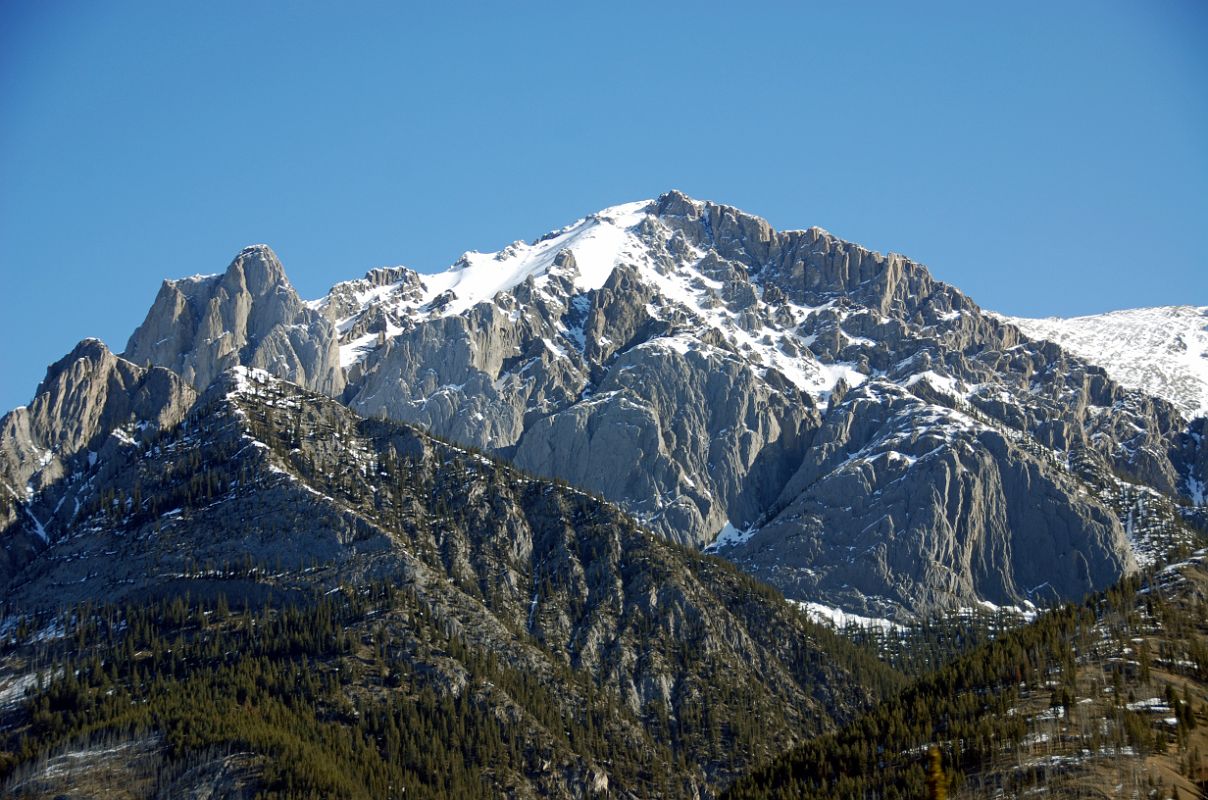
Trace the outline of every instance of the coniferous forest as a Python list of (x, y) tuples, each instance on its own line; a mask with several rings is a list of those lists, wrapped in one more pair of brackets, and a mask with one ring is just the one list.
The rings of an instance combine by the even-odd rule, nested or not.
[[(175, 797), (207, 792), (234, 797), (789, 797), (910, 798), (942, 790), (950, 797), (1018, 797), (1045, 786), (1088, 798), (1107, 782), (1146, 797), (1193, 796), (1204, 780), (1208, 655), (1208, 569), (1189, 548), (1167, 552), (1171, 566), (1136, 574), (1079, 604), (1056, 606), (1028, 624), (1014, 612), (969, 612), (919, 625), (832, 630), (727, 561), (665, 541), (600, 499), (392, 422), (362, 419), (341, 406), (279, 382), (265, 381), (212, 393), (180, 424), (123, 453), (117, 479), (80, 509), (92, 532), (25, 590), (11, 594), (0, 661), (0, 780), (12, 796), (41, 797), (73, 792), (119, 797)], [(93, 580), (107, 580), (116, 601), (70, 598)], [(91, 557), (110, 565), (106, 574), (81, 571)], [(32, 593), (58, 579), (59, 594)]]
[(1208, 207), (1208, 0), (1117, 3), (940, 3), (557, 3), (96, 3), (0, 0), (0, 430), (0, 800), (1208, 800), (1208, 276), (1202, 248)]

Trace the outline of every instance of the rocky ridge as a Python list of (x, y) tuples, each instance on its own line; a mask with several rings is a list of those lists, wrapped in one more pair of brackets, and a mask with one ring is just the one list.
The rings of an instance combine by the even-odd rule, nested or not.
[(83, 341), (66, 356), (50, 366), (30, 405), (13, 410), (0, 419), (0, 544), (0, 582), (5, 582), (50, 542), (51, 531), (71, 521), (76, 509), (64, 507), (63, 486), (79, 486), (88, 472), (106, 478), (105, 465), (112, 463), (124, 451), (178, 423), (192, 406), (197, 394), (172, 371), (159, 368), (145, 369), (114, 355), (102, 342), (92, 339)]
[[(401, 424), (361, 417), (334, 401), (242, 366), (219, 376), (178, 423), (149, 434), (41, 490), (45, 503), (77, 510), (45, 521), (46, 543), (4, 585), (5, 612), (11, 620), (99, 602), (143, 605), (164, 598), (225, 599), (242, 608), (281, 607), (335, 591), (358, 593), (383, 580), (399, 585), (421, 608), (432, 629), (545, 685), (560, 714), (577, 715), (586, 701), (575, 688), (588, 680), (608, 703), (607, 729), (639, 753), (673, 740), (686, 767), (663, 765), (678, 796), (708, 796), (737, 772), (852, 713), (871, 692), (896, 685), (891, 672), (725, 562), (672, 545), (639, 528), (614, 505), (534, 477)], [(602, 753), (557, 743), (563, 739), (522, 714), (515, 723), (533, 731), (534, 749), (554, 763), (521, 778), (534, 792), (583, 797), (606, 785), (618, 796), (644, 796), (625, 773), (611, 774)], [(465, 671), (446, 655), (408, 663), (438, 694), (456, 696), (465, 685)], [(364, 634), (407, 654), (416, 626), (382, 616)], [(503, 697), (484, 714), (518, 714)], [(760, 724), (739, 724), (754, 713)]]
[[(452, 438), (495, 450), (537, 473), (559, 476), (616, 500), (664, 535), (699, 546), (725, 531), (714, 547), (792, 595), (876, 615), (987, 601), (1004, 605), (1077, 595), (1111, 581), (1134, 564), (1125, 524), (1104, 505), (1083, 499), (1083, 481), (1065, 467), (1071, 455), (1096, 462), (1099, 470), (1186, 500), (1195, 465), (1170, 456), (1185, 436), (1184, 422), (1171, 406), (1117, 386), (1101, 370), (1060, 349), (1031, 341), (904, 257), (878, 255), (817, 230), (780, 232), (740, 211), (672, 193), (651, 202), (607, 210), (529, 244), (517, 243), (495, 254), (467, 254), (450, 272), (431, 277), (400, 271), (338, 286), (317, 304), (345, 332), (344, 359), (351, 366), (348, 402), (366, 412), (414, 420)], [(1034, 571), (1014, 554), (1041, 551), (1048, 555)]]
[(237, 365), (268, 369), (283, 378), (327, 394), (336, 395), (344, 388), (344, 376), (339, 366), (335, 333), (322, 317), (306, 307), (288, 281), (278, 257), (265, 245), (254, 245), (243, 249), (223, 274), (164, 281), (143, 324), (131, 336), (123, 356), (134, 363), (159, 365), (172, 370), (201, 391), (225, 370)]
[(128, 358), (170, 367), (201, 391), (221, 366), (255, 366), (336, 397), (362, 415), (417, 423), (440, 436), (493, 453), (536, 475), (561, 478), (618, 503), (642, 523), (672, 541), (715, 550), (795, 597), (874, 616), (911, 616), (982, 603), (1013, 605), (1079, 595), (1112, 582), (1138, 561), (1137, 526), (1094, 487), (1112, 484), (1122, 493), (1150, 488), (1194, 519), (1207, 460), (1203, 440), (1170, 402), (1120, 386), (1102, 369), (1050, 342), (1032, 340), (903, 256), (876, 254), (820, 230), (777, 231), (756, 216), (673, 192), (656, 199), (607, 209), (529, 243), (517, 242), (494, 254), (467, 253), (447, 272), (424, 276), (402, 267), (372, 270), (362, 279), (335, 285), (325, 298), (302, 304), (267, 247), (248, 248), (223, 275), (168, 283), (126, 349)]

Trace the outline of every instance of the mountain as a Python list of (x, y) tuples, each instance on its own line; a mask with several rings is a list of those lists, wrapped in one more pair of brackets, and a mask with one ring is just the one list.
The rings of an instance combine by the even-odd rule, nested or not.
[(344, 375), (340, 368), (334, 331), (321, 316), (306, 307), (286, 278), (281, 262), (266, 245), (253, 245), (241, 251), (223, 274), (164, 281), (143, 324), (132, 334), (123, 357), (136, 363), (151, 363), (171, 369), (201, 391), (224, 371), (235, 365), (269, 369), (278, 376), (324, 393), (338, 394), (344, 386)]
[(1013, 317), (1000, 317), (1035, 339), (1049, 340), (1090, 363), (1103, 367), (1112, 378), (1123, 386), (1163, 398), (1178, 408), (1187, 419), (1208, 416), (1208, 307), (1170, 306), (1116, 311), (1103, 314), (1069, 318), (1032, 319)]
[[(816, 793), (923, 778), (917, 756), (939, 742), (945, 763), (983, 788), (1022, 787), (1078, 760), (1065, 749), (1024, 765), (1022, 748), (1056, 740), (1098, 753), (1093, 731), (1145, 758), (1170, 752), (1165, 722), (1140, 717), (1155, 677), (1141, 678), (1142, 647), (1163, 692), (1188, 687), (1187, 709), (1169, 700), (1177, 746), (1193, 745), (1201, 678), (1199, 561), (1157, 569), (1197, 547), (1208, 527), (1208, 417), (1188, 418), (1187, 382), (1133, 385), (1110, 347), (1081, 354), (987, 311), (907, 257), (874, 253), (819, 229), (779, 231), (744, 211), (674, 193), (608, 209), (495, 254), (468, 253), (440, 275), (381, 267), (305, 302), (268, 246), (245, 247), (222, 274), (167, 281), (121, 355), (90, 339), (50, 367), (29, 404), (0, 417), (0, 776), (5, 794), (39, 796), (86, 792), (119, 796), (710, 797), (764, 791), (788, 774)], [(1012, 611), (1079, 598), (1104, 591), (1084, 609), (1062, 608), (1021, 631), (1001, 636)], [(968, 609), (999, 611), (990, 627), (905, 625)], [(905, 670), (925, 670), (991, 636), (996, 639), (901, 693)], [(853, 641), (810, 619), (819, 615), (876, 624)], [(1076, 729), (1054, 729), (1055, 709), (1087, 700)], [(1197, 347), (1191, 326), (1160, 341)]]
[(816, 229), (776, 232), (765, 221), (735, 209), (671, 192), (656, 199), (609, 208), (529, 243), (517, 242), (496, 253), (467, 253), (446, 272), (426, 276), (401, 267), (376, 269), (308, 304), (298, 300), (271, 251), (259, 246), (242, 252), (224, 275), (168, 282), (126, 349), (127, 358), (172, 368), (201, 391), (216, 369), (237, 363), (257, 367), (336, 397), (360, 414), (416, 423), (442, 437), (493, 453), (534, 474), (559, 478), (616, 502), (657, 534), (692, 547), (708, 546), (793, 597), (867, 615), (906, 618), (985, 603), (1020, 606), (1101, 588), (1186, 535), (1205, 476), (1205, 448), (1174, 403), (1116, 383), (1100, 366), (992, 315), (903, 255), (880, 255)]
[[(364, 418), (333, 400), (248, 367), (221, 373), (178, 422), (151, 430), (73, 464), (71, 473), (41, 487), (38, 502), (60, 510), (42, 519), (43, 545), (6, 582), (0, 676), (0, 734), (11, 794), (53, 794), (55, 776), (39, 769), (40, 760), (83, 749), (69, 775), (75, 790), (114, 767), (103, 755), (117, 746), (138, 754), (115, 781), (179, 797), (232, 779), (267, 792), (305, 786), (321, 796), (381, 796), (398, 780), (419, 795), (461, 794), (434, 754), (465, 745), (459, 769), (473, 763), (476, 791), (517, 796), (708, 797), (751, 765), (834, 725), (901, 683), (896, 673), (720, 559), (669, 543), (641, 529), (614, 505), (391, 421)], [(371, 746), (388, 711), (397, 726), (444, 726), (419, 739), (424, 762), (396, 761), (402, 751)], [(77, 394), (95, 396), (117, 373), (150, 376), (109, 353), (96, 353), (111, 369), (78, 368)], [(248, 705), (261, 709), (268, 728), (237, 728)], [(58, 383), (48, 379), (30, 408), (51, 407)], [(46, 690), (22, 703), (24, 687)]]
[[(109, 479), (109, 466), (120, 454), (179, 422), (193, 403), (197, 394), (174, 373), (160, 368), (145, 369), (114, 355), (97, 339), (84, 340), (61, 360), (50, 366), (30, 406), (17, 408), (0, 419), (0, 586), (4, 585), (31, 559), (49, 544), (52, 533), (70, 526), (78, 511), (78, 505), (66, 506), (65, 501), (70, 491), (80, 491), (86, 473), (91, 473), (90, 481)], [(96, 490), (91, 482), (86, 488)]]
[[(273, 252), (263, 244), (243, 249), (223, 274), (167, 281), (122, 355), (127, 363), (172, 370), (198, 393), (233, 365), (257, 368), (337, 399), (359, 414), (418, 424), (438, 436), (491, 453), (537, 475), (564, 480), (619, 504), (643, 525), (672, 541), (717, 552), (794, 598), (868, 616), (910, 618), (981, 604), (1021, 606), (1101, 589), (1140, 564), (1194, 538), (1185, 525), (1200, 526), (1208, 456), (1202, 431), (1167, 400), (1119, 385), (1101, 368), (1053, 343), (1029, 338), (903, 256), (876, 254), (817, 229), (780, 231), (739, 210), (675, 193), (608, 209), (547, 235), (488, 254), (468, 253), (446, 272), (424, 276), (402, 267), (377, 269), (308, 303), (299, 298)], [(14, 485), (8, 514), (36, 499)]]

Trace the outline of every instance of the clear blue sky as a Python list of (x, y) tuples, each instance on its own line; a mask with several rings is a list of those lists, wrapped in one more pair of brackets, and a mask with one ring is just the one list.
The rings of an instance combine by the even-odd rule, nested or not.
[(466, 249), (488, 250), (556, 228), (590, 211), (675, 188), (758, 212), (780, 228), (818, 225), (877, 250), (906, 252), (989, 308), (1022, 315), (1076, 314), (1143, 305), (1208, 302), (1208, 31), (1208, 2), (844, 3), (840, 9), (785, 3), (428, 4), (213, 2), (55, 2), (3, 0), (0, 20), (0, 411), (29, 400), (47, 365), (85, 336), (99, 336), (120, 352), (165, 277), (221, 271), (243, 244), (264, 241), (276, 248), (298, 290), (309, 299), (373, 266), (403, 263), (426, 272), (442, 269)]

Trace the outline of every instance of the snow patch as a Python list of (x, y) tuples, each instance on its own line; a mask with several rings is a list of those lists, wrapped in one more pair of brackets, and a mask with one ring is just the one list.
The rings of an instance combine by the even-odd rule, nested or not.
[[(532, 278), (539, 287), (549, 278), (559, 251), (568, 250), (574, 255), (575, 269), (565, 274), (575, 286), (584, 291), (598, 289), (606, 282), (624, 250), (640, 250), (640, 243), (630, 230), (646, 216), (652, 201), (645, 200), (613, 207), (589, 216), (532, 244), (517, 242), (497, 252), (481, 253), (471, 251), (464, 254), (454, 266), (441, 273), (420, 276), (423, 292), (419, 301), (403, 301), (397, 310), (420, 309), (427, 306), (432, 316), (445, 316), (459, 314)], [(450, 298), (447, 302), (432, 306), (443, 294)]]
[(802, 608), (812, 621), (827, 624), (839, 630), (852, 626), (863, 628), (872, 628), (886, 632), (905, 631), (906, 627), (882, 618), (868, 617), (856, 614), (815, 602), (789, 600), (794, 604)]
[(758, 530), (754, 525), (742, 530), (737, 529), (728, 519), (711, 544), (704, 548), (704, 552), (716, 552), (722, 548), (737, 546), (750, 540)]

